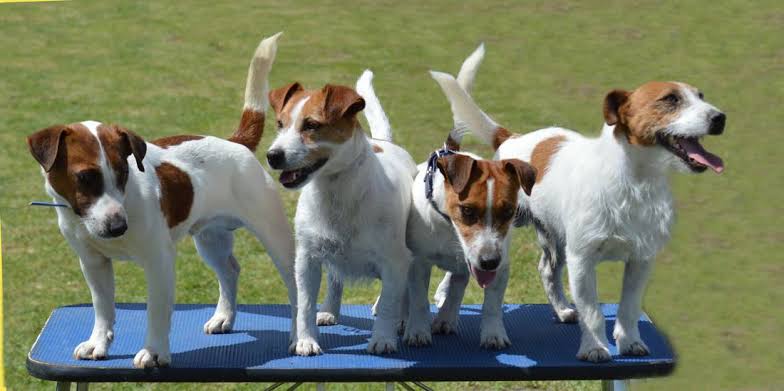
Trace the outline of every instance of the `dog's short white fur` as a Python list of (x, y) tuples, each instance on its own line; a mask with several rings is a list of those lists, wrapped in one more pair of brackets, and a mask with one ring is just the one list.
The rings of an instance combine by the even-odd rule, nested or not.
[[(495, 232), (475, 236), (471, 241), (465, 240), (458, 232), (451, 219), (447, 220), (441, 215), (445, 210), (445, 191), (443, 174), (437, 169), (433, 174), (433, 188), (432, 197), (439, 210), (434, 208), (426, 197), (425, 182), (427, 167), (427, 162), (419, 165), (412, 192), (412, 205), (407, 234), (407, 243), (415, 257), (409, 275), (409, 309), (403, 341), (411, 345), (429, 345), (432, 341), (432, 333), (447, 334), (456, 332), (460, 306), (471, 275), (466, 262), (478, 269), (482, 258), (502, 258), (497, 270), (497, 275), (491, 284), (485, 288), (480, 335), (480, 346), (499, 350), (510, 345), (502, 318), (502, 303), (509, 276), (507, 235), (501, 235)], [(436, 266), (448, 272), (450, 289), (446, 290), (435, 319), (431, 319), (427, 293), (432, 266)], [(484, 45), (480, 45), (464, 62), (457, 77), (458, 84), (466, 90), (471, 89), (478, 68), (484, 56)], [(455, 126), (450, 133), (450, 139), (458, 145), (468, 130), (461, 122), (459, 118), (455, 118)], [(464, 152), (457, 152), (469, 156), (476, 160), (482, 160), (479, 156)], [(486, 228), (492, 231), (494, 226), (490, 225)], [(488, 193), (491, 197), (493, 192), (490, 188)], [(435, 78), (440, 73), (433, 72)], [(488, 214), (492, 209), (488, 206)]]
[[(497, 149), (495, 159), (514, 158), (530, 161), (535, 148), (543, 141), (557, 136), (564, 137), (550, 158), (546, 173), (537, 167), (543, 177), (536, 185), (530, 198), (520, 191), (521, 223), (531, 223), (536, 227), (543, 252), (538, 268), (549, 300), (561, 321), (575, 321), (578, 313), (582, 334), (577, 358), (594, 362), (610, 360), (603, 313), (598, 303), (595, 267), (602, 260), (625, 261), (622, 295), (613, 334), (620, 354), (645, 355), (649, 351), (640, 337), (637, 323), (641, 313), (641, 301), (655, 256), (668, 240), (675, 216), (668, 178), (670, 171), (699, 171), (690, 166), (694, 163), (667, 150), (660, 141), (643, 145), (634, 145), (616, 128), (621, 126), (620, 116), (646, 115), (646, 110), (657, 110), (657, 105), (678, 105), (667, 114), (648, 121), (661, 121), (647, 130), (666, 143), (678, 143), (685, 139), (696, 140), (708, 134), (721, 134), (725, 117), (716, 107), (705, 101), (695, 88), (682, 83), (660, 83), (640, 94), (615, 90), (608, 95), (608, 103), (620, 97), (625, 104), (635, 104), (635, 111), (620, 112), (609, 105), (613, 125), (605, 124), (599, 138), (589, 138), (563, 128), (547, 128), (520, 136), (511, 135), (477, 107), (467, 92), (451, 77), (442, 77), (439, 81), (456, 111), (457, 117), (488, 144), (498, 143), (499, 131), (509, 134)], [(577, 309), (577, 315), (568, 305), (563, 293), (561, 271), (564, 264), (568, 266), (570, 287)], [(635, 132), (644, 132), (635, 124), (643, 122), (638, 116), (623, 124), (635, 138)], [(710, 167), (720, 173), (724, 168), (716, 156)], [(451, 288), (445, 279), (441, 286), (442, 295)], [(721, 126), (714, 129), (712, 121), (720, 118)], [(710, 154), (700, 147), (703, 157)], [(698, 165), (699, 170), (705, 170), (706, 164)]]
[[(163, 148), (147, 142), (143, 164), (146, 169), (140, 172), (129, 155), (130, 171), (124, 193), (116, 188), (114, 174), (101, 147), (100, 163), (105, 185), (105, 192), (81, 218), (68, 208), (57, 208), (59, 229), (80, 258), (81, 267), (91, 292), (95, 313), (95, 321), (91, 337), (76, 347), (74, 357), (81, 359), (105, 359), (113, 338), (114, 310), (114, 280), (111, 259), (130, 260), (143, 267), (147, 281), (147, 310), (148, 324), (144, 347), (134, 356), (133, 364), (137, 367), (165, 366), (171, 361), (169, 337), (174, 298), (176, 242), (186, 234), (190, 233), (202, 258), (216, 273), (220, 283), (220, 297), (214, 316), (204, 324), (205, 333), (229, 332), (235, 319), (237, 284), (240, 268), (232, 253), (234, 229), (245, 227), (263, 243), (288, 288), (291, 304), (296, 303), (293, 268), (294, 241), (274, 179), (267, 174), (253, 153), (246, 146), (215, 137), (205, 137), (199, 140)], [(155, 168), (166, 162), (187, 173), (193, 186), (193, 204), (186, 219), (170, 229), (160, 206), (161, 187)], [(249, 70), (244, 109), (262, 113), (268, 108), (266, 79), (275, 57), (278, 34), (260, 42)], [(127, 231), (119, 237), (103, 239), (98, 231), (107, 224), (109, 218), (127, 218)], [(55, 191), (47, 179), (46, 190), (56, 202), (68, 204), (67, 200)], [(81, 122), (95, 135), (100, 124), (93, 121)]]
[[(301, 112), (310, 96), (292, 103), (289, 126), (282, 129), (269, 149), (285, 151), (286, 159), (285, 166), (295, 168), (307, 164), (309, 154), (318, 149), (329, 156), (325, 164), (310, 175), (303, 185), (295, 216), (296, 256), (295, 267), (298, 292), (298, 339), (290, 348), (297, 355), (321, 354), (322, 350), (318, 343), (317, 310), (316, 303), (321, 279), (322, 263), (327, 265), (330, 277), (330, 287), (339, 286), (345, 280), (380, 278), (382, 283), (382, 293), (367, 350), (375, 355), (397, 351), (397, 328), (400, 318), (400, 304), (404, 295), (406, 276), (411, 260), (411, 255), (405, 244), (405, 230), (410, 204), (411, 184), (416, 171), (416, 164), (405, 150), (392, 143), (391, 128), (374, 94), (369, 95), (368, 91), (372, 92), (372, 72), (366, 71), (358, 81), (356, 90), (365, 101), (365, 114), (370, 126), (372, 139), (365, 135), (358, 123), (348, 139), (340, 143), (320, 141), (306, 145), (300, 135), (303, 118), (307, 115)], [(328, 300), (337, 301), (335, 312), (339, 311), (339, 292), (331, 291)], [(383, 149), (383, 153), (374, 153), (373, 144)]]

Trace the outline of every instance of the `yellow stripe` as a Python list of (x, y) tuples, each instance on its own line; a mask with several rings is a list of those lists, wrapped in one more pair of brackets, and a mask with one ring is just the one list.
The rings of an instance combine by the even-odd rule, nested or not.
[(6, 389), (5, 384), (5, 370), (4, 365), (3, 340), (3, 301), (2, 266), (2, 222), (0, 219), (0, 390), (4, 391)]
[(70, 1), (68, 0), (0, 0), (0, 4), (5, 3), (25, 3), (44, 2), (53, 2)]

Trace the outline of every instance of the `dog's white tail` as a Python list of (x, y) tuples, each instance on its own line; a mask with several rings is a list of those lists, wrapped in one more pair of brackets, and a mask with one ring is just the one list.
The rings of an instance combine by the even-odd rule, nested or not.
[(269, 87), (268, 76), (274, 62), (277, 49), (277, 41), (282, 32), (281, 32), (262, 40), (258, 46), (250, 63), (246, 82), (244, 106), (241, 121), (238, 128), (228, 140), (244, 145), (254, 152), (262, 137), (266, 110), (269, 106), (268, 95)]
[[(472, 90), (474, 81), (479, 68), (484, 58), (485, 52), (484, 44), (481, 42), (477, 49), (464, 60), (457, 77), (457, 81), (458, 85), (468, 92)], [(470, 132), (470, 126), (453, 115), (453, 128), (450, 132), (447, 144), (451, 144), (451, 148), (458, 148), (464, 135)]]
[(449, 101), (450, 102), (454, 120), (456, 125), (463, 123), (483, 141), (497, 149), (500, 144), (509, 137), (509, 132), (504, 128), (500, 126), (478, 107), (471, 97), (461, 86), (453, 76), (442, 72), (431, 71), (431, 76), (439, 85)]
[(363, 72), (356, 84), (356, 91), (365, 101), (364, 114), (369, 124), (371, 135), (373, 138), (392, 142), (392, 133), (391, 126), (387, 117), (375, 92), (372, 84), (373, 72), (368, 69)]

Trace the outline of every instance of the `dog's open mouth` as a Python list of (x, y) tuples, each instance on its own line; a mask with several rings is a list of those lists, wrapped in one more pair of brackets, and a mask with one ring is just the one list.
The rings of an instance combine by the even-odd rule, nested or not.
[(685, 162), (692, 171), (698, 172), (702, 172), (709, 168), (717, 173), (721, 173), (724, 169), (723, 161), (720, 157), (706, 150), (700, 143), (698, 137), (688, 137), (658, 134), (657, 139), (658, 143)]
[(481, 270), (477, 268), (472, 265), (468, 265), (471, 273), (477, 281), (481, 288), (485, 288), (490, 285), (496, 276), (498, 270), (489, 271)]
[(319, 160), (312, 164), (301, 168), (290, 170), (283, 170), (280, 175), (279, 180), (282, 185), (287, 188), (296, 188), (307, 180), (308, 176), (316, 171), (326, 163), (328, 159), (324, 158)]

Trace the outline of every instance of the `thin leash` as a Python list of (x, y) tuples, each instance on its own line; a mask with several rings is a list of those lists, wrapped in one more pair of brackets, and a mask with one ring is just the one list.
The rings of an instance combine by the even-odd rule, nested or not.
[(33, 201), (29, 203), (29, 206), (37, 206), (52, 207), (56, 207), (69, 208), (69, 206), (61, 203), (48, 202), (38, 201)]
[(456, 152), (448, 148), (446, 142), (442, 148), (433, 152), (429, 157), (426, 172), (424, 179), (425, 185), (425, 194), (432, 208), (442, 217), (447, 221), (451, 223), (451, 218), (440, 210), (433, 198), (433, 178), (437, 169), (437, 160), (441, 157), (455, 154)]

